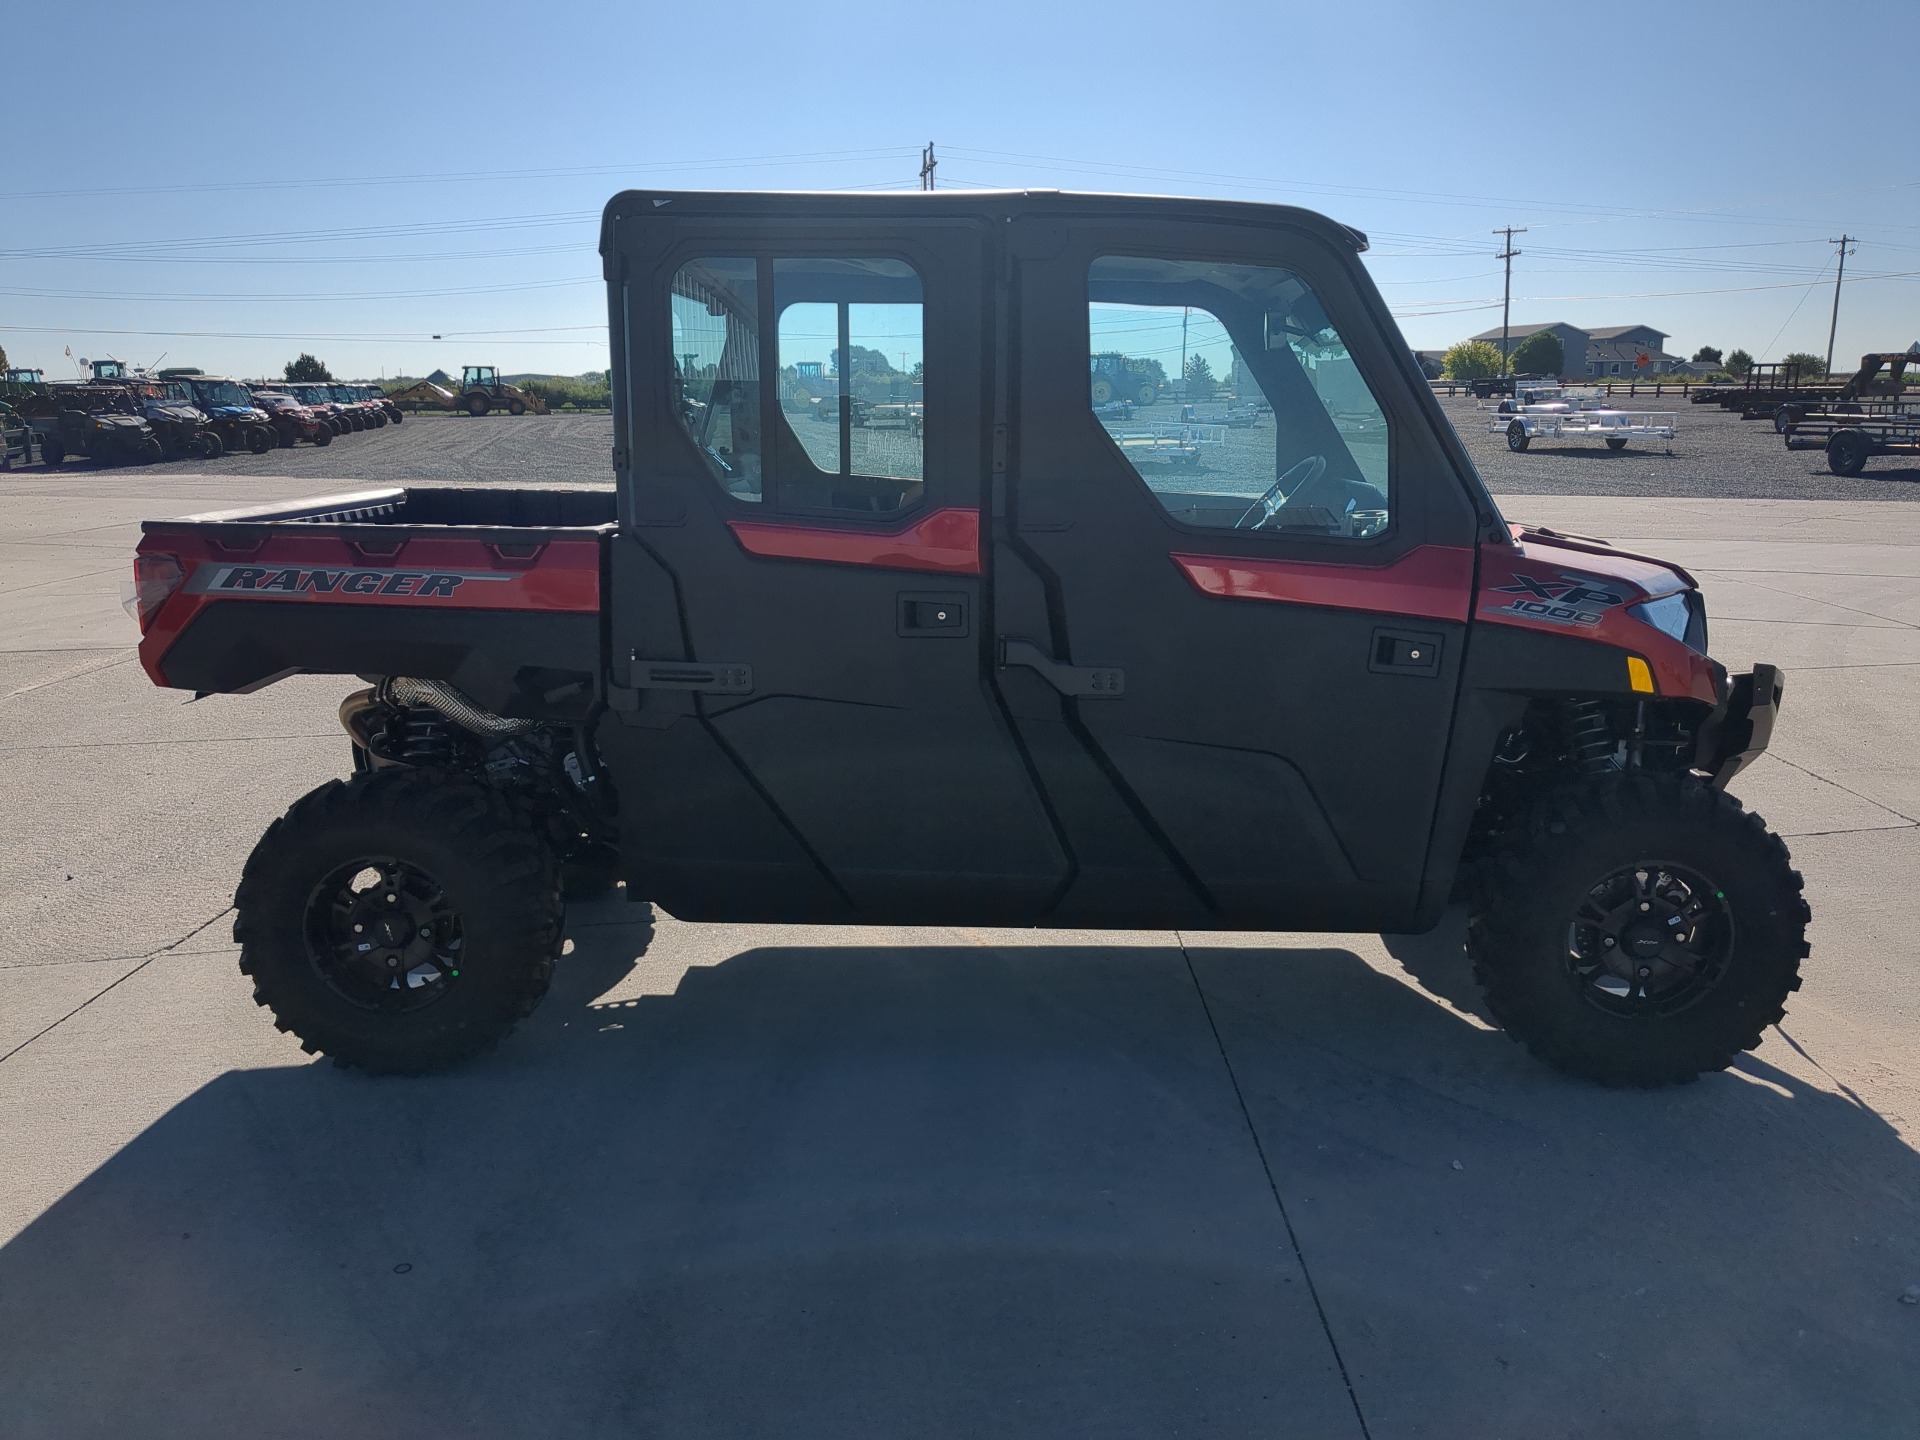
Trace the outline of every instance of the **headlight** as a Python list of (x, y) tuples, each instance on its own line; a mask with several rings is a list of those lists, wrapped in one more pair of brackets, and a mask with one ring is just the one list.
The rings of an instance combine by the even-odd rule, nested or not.
[(1687, 591), (1657, 598), (1629, 607), (1629, 614), (1672, 638), (1702, 653), (1706, 653), (1707, 645), (1704, 602), (1697, 591)]

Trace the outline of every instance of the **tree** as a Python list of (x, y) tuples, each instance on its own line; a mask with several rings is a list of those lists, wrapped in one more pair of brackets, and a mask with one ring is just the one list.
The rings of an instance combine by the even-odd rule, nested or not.
[(284, 366), (284, 379), (288, 382), (327, 382), (333, 379), (326, 365), (311, 354), (303, 352), (294, 360)]
[(1702, 346), (1691, 356), (1691, 361), (1696, 364), (1702, 364), (1717, 368), (1723, 363), (1723, 352), (1718, 348), (1707, 346)]
[(3, 346), (0, 346), (0, 371), (4, 371), (8, 366), (7, 356)]
[(1793, 352), (1784, 357), (1784, 362), (1789, 365), (1798, 364), (1801, 379), (1820, 379), (1826, 377), (1827, 369), (1824, 357), (1805, 352)]
[(1217, 388), (1217, 380), (1205, 355), (1195, 354), (1189, 357), (1185, 370), (1186, 394), (1188, 399), (1211, 399)]
[(1460, 380), (1483, 378), (1501, 373), (1503, 366), (1502, 355), (1498, 348), (1485, 341), (1463, 341), (1450, 348), (1443, 357), (1442, 370), (1446, 378)]
[(1563, 347), (1559, 337), (1549, 330), (1540, 330), (1527, 337), (1512, 352), (1510, 364), (1514, 373), (1537, 375), (1558, 375), (1564, 359)]
[(1728, 373), (1737, 377), (1742, 377), (1746, 375), (1754, 362), (1752, 356), (1743, 349), (1737, 348), (1725, 357), (1724, 368)]

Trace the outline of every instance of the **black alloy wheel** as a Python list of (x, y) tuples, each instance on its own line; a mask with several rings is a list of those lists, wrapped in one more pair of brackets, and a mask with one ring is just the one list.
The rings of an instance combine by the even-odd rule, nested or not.
[(1505, 432), (1508, 448), (1515, 453), (1524, 452), (1531, 441), (1523, 423), (1517, 419), (1510, 423)]
[(308, 957), (323, 981), (339, 996), (363, 1009), (394, 1013), (418, 1009), (441, 1000), (460, 976), (464, 935), (460, 918), (439, 881), (419, 867), (391, 856), (364, 856), (347, 861), (322, 880), (308, 898), (305, 921)]
[(1568, 926), (1566, 976), (1585, 1002), (1609, 1014), (1629, 1017), (1671, 1015), (1703, 999), (1725, 975), (1734, 946), (1734, 920), (1723, 891), (1709, 879), (1686, 867), (1649, 860), (1611, 873), (1590, 889), (1577, 906)]
[(1785, 844), (1733, 798), (1692, 776), (1637, 774), (1588, 779), (1543, 793), (1470, 875), (1467, 947), (1492, 1018), (1538, 1057), (1571, 1074), (1613, 1086), (1658, 1086), (1689, 1081), (1758, 1046), (1798, 986), (1810, 914)]
[(376, 1074), (416, 1074), (446, 1068), (489, 1050), (539, 1003), (560, 950), (564, 923), (560, 864), (553, 848), (498, 790), (436, 771), (392, 767), (324, 785), (299, 801), (266, 831), (247, 862), (234, 902), (241, 971), (253, 980), (255, 999), (309, 1051)]

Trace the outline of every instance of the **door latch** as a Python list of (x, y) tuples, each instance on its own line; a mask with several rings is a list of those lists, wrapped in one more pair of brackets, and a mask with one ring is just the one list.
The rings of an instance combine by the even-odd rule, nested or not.
[(1059, 663), (1032, 642), (1024, 639), (1003, 637), (998, 642), (998, 663), (1001, 670), (1018, 666), (1034, 669), (1061, 694), (1081, 698), (1116, 698), (1122, 695), (1125, 687), (1124, 670), (1117, 667), (1085, 667)]
[(1368, 668), (1375, 673), (1392, 673), (1437, 676), (1440, 672), (1442, 637), (1434, 633), (1381, 629), (1373, 630)]

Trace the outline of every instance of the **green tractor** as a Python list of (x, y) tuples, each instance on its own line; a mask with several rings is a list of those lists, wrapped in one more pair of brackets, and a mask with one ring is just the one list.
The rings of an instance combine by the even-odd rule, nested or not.
[(1091, 356), (1091, 401), (1096, 407), (1122, 401), (1143, 407), (1155, 403), (1166, 383), (1163, 367), (1157, 361), (1133, 359), (1118, 352), (1103, 352)]

